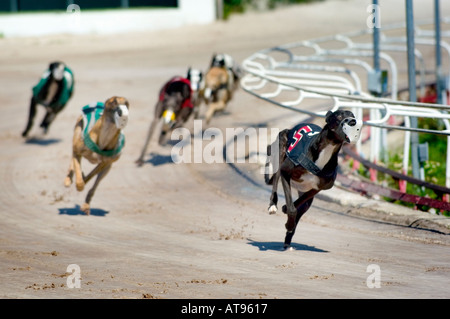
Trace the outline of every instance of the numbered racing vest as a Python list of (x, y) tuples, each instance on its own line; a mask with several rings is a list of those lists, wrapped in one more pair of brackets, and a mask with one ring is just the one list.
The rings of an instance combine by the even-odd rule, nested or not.
[[(306, 154), (310, 144), (312, 140), (315, 136), (319, 134), (322, 129), (320, 126), (313, 124), (300, 123), (293, 128), (288, 132), (288, 138), (286, 154), (289, 159), (296, 165), (299, 165), (306, 169), (313, 174), (319, 176), (325, 176), (320, 169), (311, 159), (307, 158)], [(331, 175), (336, 174), (333, 171)], [(327, 177), (331, 174), (326, 174)]]

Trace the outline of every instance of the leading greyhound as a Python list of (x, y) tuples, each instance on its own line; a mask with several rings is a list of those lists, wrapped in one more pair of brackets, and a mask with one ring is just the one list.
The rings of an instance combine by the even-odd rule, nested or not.
[[(72, 156), (68, 173), (64, 183), (67, 188), (73, 183), (73, 175), (75, 172), (76, 184), (76, 189), (81, 192), (87, 183), (92, 177), (97, 176), (94, 185), (89, 191), (81, 210), (88, 215), (90, 214), (90, 202), (98, 185), (111, 169), (112, 164), (120, 158), (125, 139), (122, 130), (127, 124), (129, 112), (129, 103), (126, 98), (114, 96), (108, 99), (105, 103), (99, 102), (87, 105), (82, 109), (82, 114), (78, 119), (76, 123), (73, 136), (72, 151)], [(83, 157), (93, 164), (98, 164), (86, 177), (81, 169), (81, 160)]]
[[(316, 194), (323, 190), (332, 188), (337, 175), (338, 159), (338, 153), (344, 143), (355, 143), (360, 137), (362, 122), (357, 120), (351, 111), (343, 110), (338, 110), (334, 112), (328, 111), (326, 115), (326, 124), (323, 129), (319, 126), (311, 123), (301, 123), (290, 129), (286, 129), (280, 132), (275, 142), (268, 146), (265, 178), (266, 184), (272, 185), (272, 193), (270, 198), (269, 209), (270, 214), (276, 213), (278, 200), (277, 187), (280, 178), (284, 190), (286, 203), (283, 207), (283, 212), (287, 214), (286, 233), (284, 244), (285, 249), (289, 248), (297, 225), (302, 215), (309, 209)], [(294, 202), (291, 193), (291, 186), (298, 190), (298, 197)]]

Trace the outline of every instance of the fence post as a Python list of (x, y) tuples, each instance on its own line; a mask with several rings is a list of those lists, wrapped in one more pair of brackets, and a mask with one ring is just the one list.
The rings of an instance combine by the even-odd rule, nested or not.
[[(413, 4), (412, 0), (406, 0), (406, 19), (407, 47), (408, 76), (409, 94), (409, 98), (411, 102), (417, 102), (416, 89), (416, 78), (415, 57), (414, 52), (415, 48), (414, 41), (414, 25), (413, 8)], [(416, 178), (420, 179), (420, 174), (418, 154), (418, 133), (412, 131), (411, 136), (411, 159), (413, 175)], [(417, 128), (418, 124), (417, 121), (417, 117), (414, 116), (410, 118), (412, 128)], [(406, 153), (405, 156), (409, 156)]]
[(19, 10), (18, 5), (18, 0), (10, 0), (10, 8), (11, 12), (17, 12)]

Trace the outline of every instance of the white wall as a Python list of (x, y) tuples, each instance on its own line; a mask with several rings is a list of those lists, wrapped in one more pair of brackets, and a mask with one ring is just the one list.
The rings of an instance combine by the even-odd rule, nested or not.
[(93, 11), (83, 11), (83, 8), (74, 7), (74, 10), (66, 12), (0, 14), (0, 35), (7, 37), (13, 37), (36, 36), (56, 34), (87, 34), (91, 33), (100, 34), (106, 34), (123, 33), (133, 31), (148, 31), (175, 28), (188, 25), (197, 24), (207, 24), (213, 22), (216, 18), (216, 0), (179, 0), (179, 8), (155, 9), (124, 9)]

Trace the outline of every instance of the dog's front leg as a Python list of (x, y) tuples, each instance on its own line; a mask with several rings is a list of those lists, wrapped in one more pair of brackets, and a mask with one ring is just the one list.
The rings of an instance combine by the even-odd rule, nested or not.
[(72, 183), (73, 182), (74, 166), (74, 159), (72, 156), (70, 163), (68, 172), (64, 182), (65, 187), (69, 187)]
[(77, 191), (83, 191), (85, 184), (83, 174), (81, 168), (81, 156), (74, 156), (72, 160), (73, 169), (75, 174), (75, 182)]
[[(94, 184), (90, 190), (89, 191), (86, 197), (85, 202), (82, 206), (81, 209), (86, 215), (90, 215), (90, 203), (95, 192), (100, 182), (107, 174), (110, 170), (112, 165), (112, 163), (110, 163), (105, 166), (102, 166), (103, 168), (98, 174)], [(100, 163), (99, 165), (96, 167), (99, 167)]]
[(287, 249), (290, 245), (295, 232), (297, 226), (300, 219), (307, 210), (311, 207), (314, 197), (317, 192), (315, 191), (309, 191), (311, 192), (304, 193), (293, 203), (296, 208), (296, 214), (295, 218), (288, 216), (288, 223), (293, 223), (293, 227), (291, 231), (287, 230), (284, 243), (284, 248)]
[(109, 162), (101, 162), (85, 177), (83, 177), (84, 184), (88, 183), (90, 179), (101, 172), (106, 166), (111, 165), (111, 163)]

